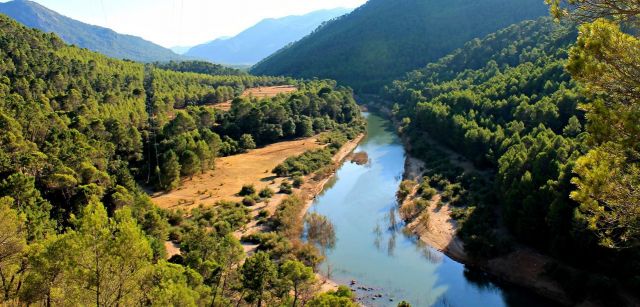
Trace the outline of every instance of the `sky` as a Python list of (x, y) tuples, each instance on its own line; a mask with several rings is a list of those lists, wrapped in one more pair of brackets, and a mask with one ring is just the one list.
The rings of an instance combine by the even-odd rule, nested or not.
[(209, 41), (222, 36), (232, 36), (265, 18), (275, 18), (293, 15), (301, 15), (315, 10), (341, 7), (346, 8), (354, 8), (364, 4), (367, 0), (33, 0), (63, 15), (83, 22), (109, 28), (121, 33), (139, 36), (165, 47), (182, 46), (191, 46)]

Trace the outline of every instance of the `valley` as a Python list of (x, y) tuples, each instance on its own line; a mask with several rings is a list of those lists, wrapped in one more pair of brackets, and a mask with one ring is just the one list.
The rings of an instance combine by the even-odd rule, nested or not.
[[(57, 0), (10, 0), (0, 3), (0, 306), (289, 306), (293, 307), (530, 306), (640, 306), (640, 67), (640, 7), (634, 1), (566, 0), (452, 0), (220, 1), (215, 3), (180, 1), (103, 2), (99, 7)], [(156, 43), (172, 46), (193, 46), (179, 55)], [(207, 35), (220, 38), (200, 44)]]

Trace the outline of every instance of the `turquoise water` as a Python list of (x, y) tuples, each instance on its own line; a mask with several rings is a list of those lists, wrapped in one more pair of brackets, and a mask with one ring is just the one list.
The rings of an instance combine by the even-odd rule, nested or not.
[(542, 306), (550, 304), (521, 290), (502, 286), (488, 280), (482, 273), (466, 270), (463, 265), (403, 234), (401, 221), (397, 218), (395, 194), (403, 174), (405, 152), (400, 141), (387, 120), (372, 114), (367, 114), (368, 134), (355, 152), (366, 151), (371, 161), (366, 166), (347, 162), (339, 169), (334, 179), (317, 198), (310, 211), (319, 213), (328, 217), (334, 225), (336, 236), (335, 246), (325, 251), (327, 260), (321, 267), (322, 273), (343, 284), (350, 284), (353, 279), (357, 282), (351, 287), (356, 290), (359, 301), (368, 306), (395, 306), (404, 299), (414, 306)]

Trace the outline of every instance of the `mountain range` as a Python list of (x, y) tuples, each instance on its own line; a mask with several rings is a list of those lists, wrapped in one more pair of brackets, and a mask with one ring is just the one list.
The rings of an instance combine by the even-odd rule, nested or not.
[(307, 78), (318, 77), (335, 79), (359, 91), (376, 92), (384, 85), (408, 71), (421, 67), (451, 52), (470, 40), (481, 37), (518, 22), (539, 17), (548, 13), (548, 7), (540, 0), (478, 0), (474, 1), (462, 0), (371, 0), (349, 14), (336, 19), (295, 43), (284, 48), (254, 66), (250, 72), (256, 74), (279, 75)]
[(271, 18), (265, 19), (235, 36), (228, 38), (219, 38), (204, 44), (192, 47), (185, 55), (195, 58), (203, 59), (218, 63), (238, 65), (250, 65), (254, 64), (290, 43), (294, 42), (309, 34), (324, 22), (345, 14), (350, 13), (351, 9), (341, 8), (315, 11), (301, 16), (291, 16), (275, 19)]
[(127, 59), (144, 62), (179, 60), (185, 58), (168, 49), (136, 36), (120, 34), (110, 29), (84, 23), (62, 15), (35, 2), (26, 0), (16, 0), (0, 4), (0, 13), (5, 14), (23, 24), (43, 31), (55, 33), (67, 43), (101, 53), (114, 58)]

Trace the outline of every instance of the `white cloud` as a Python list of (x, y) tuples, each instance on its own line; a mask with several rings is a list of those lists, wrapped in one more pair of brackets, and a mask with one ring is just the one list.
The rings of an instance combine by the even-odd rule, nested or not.
[(39, 3), (66, 16), (88, 23), (107, 27), (121, 33), (136, 35), (164, 46), (169, 47), (178, 45), (189, 46), (205, 42), (221, 36), (234, 35), (265, 18), (274, 18), (307, 13), (315, 10), (341, 7), (354, 8), (366, 2), (366, 0), (34, 0)]

